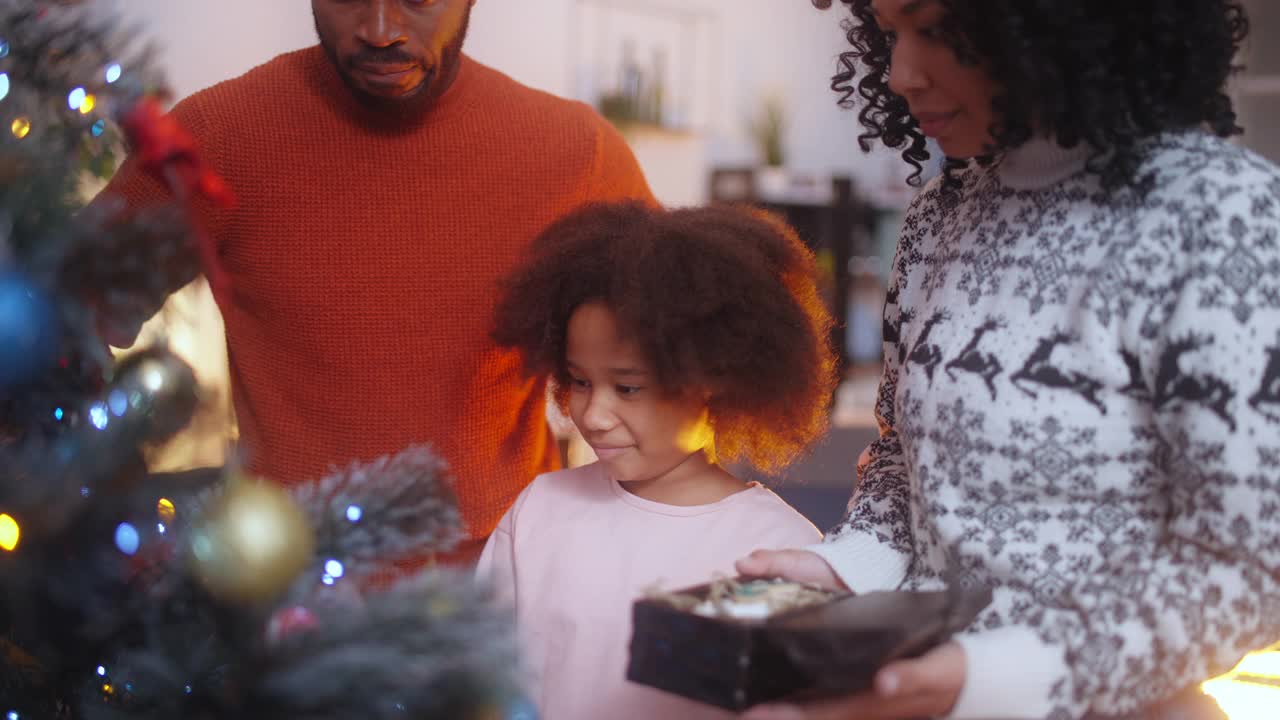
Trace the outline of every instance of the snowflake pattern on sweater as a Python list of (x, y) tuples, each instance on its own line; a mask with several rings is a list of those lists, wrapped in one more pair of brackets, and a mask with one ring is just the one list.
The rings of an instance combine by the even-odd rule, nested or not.
[[(864, 453), (847, 517), (817, 549), (855, 590), (933, 587), (951, 564), (961, 568), (966, 582), (994, 587), (996, 599), (961, 641), (969, 655), (969, 679), (954, 717), (1037, 718), (1128, 717), (1232, 667), (1244, 654), (1280, 640), (1280, 169), (1229, 142), (1197, 131), (1152, 140), (1140, 175), (1148, 192), (1105, 192), (1084, 165), (1085, 154), (1034, 140), (991, 167), (973, 163), (960, 173), (962, 189), (946, 193), (937, 180), (920, 193), (906, 217), (885, 308), (885, 368), (876, 409), (882, 436)], [(1048, 669), (1038, 695), (1018, 701), (995, 691), (1038, 663)], [(1030, 652), (977, 654), (983, 636), (1013, 629), (1031, 638)]]

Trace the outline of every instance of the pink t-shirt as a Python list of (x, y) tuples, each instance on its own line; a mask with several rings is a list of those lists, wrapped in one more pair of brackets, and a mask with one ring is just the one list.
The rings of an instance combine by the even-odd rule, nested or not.
[(625, 680), (631, 631), (632, 602), (652, 586), (673, 590), (706, 582), (718, 575), (734, 575), (734, 562), (755, 549), (799, 547), (819, 541), (822, 536), (811, 523), (772, 492), (757, 483), (718, 502), (699, 506), (671, 506), (647, 500), (625, 491), (598, 463), (539, 476), (518, 498), (490, 538), (478, 563), (478, 578), (492, 583), (500, 599), (514, 605), (533, 697), (544, 720), (589, 720), (733, 718), (734, 714)]

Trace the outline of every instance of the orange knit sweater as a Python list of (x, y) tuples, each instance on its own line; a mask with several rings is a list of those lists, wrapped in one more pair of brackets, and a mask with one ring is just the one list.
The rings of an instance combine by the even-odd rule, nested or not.
[[(337, 465), (399, 451), (411, 443), (429, 442), (450, 463), (471, 541), (458, 554), (472, 557), (526, 483), (558, 462), (544, 417), (544, 383), (522, 380), (518, 357), (494, 349), (487, 339), (497, 277), (509, 270), (525, 243), (557, 217), (588, 200), (653, 198), (624, 140), (589, 108), (526, 87), (465, 57), (455, 83), (426, 117), (407, 125), (370, 115), (350, 95), (319, 47), (289, 53), (184, 100), (173, 110), (238, 196), (237, 208), (208, 213), (205, 222), (215, 239), (233, 290), (222, 306), (242, 448), (251, 471), (287, 484), (318, 477)], [(163, 191), (128, 160), (106, 191), (124, 195), (132, 207), (162, 199)]]

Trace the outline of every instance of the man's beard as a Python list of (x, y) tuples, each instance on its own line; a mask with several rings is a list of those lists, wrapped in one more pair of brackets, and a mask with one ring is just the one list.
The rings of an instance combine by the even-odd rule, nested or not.
[[(426, 114), (447, 87), (438, 85), (440, 78), (447, 78), (451, 84), (460, 65), (462, 49), (468, 29), (471, 9), (467, 7), (458, 31), (444, 47), (435, 65), (427, 70), (422, 82), (414, 89), (399, 97), (384, 97), (371, 94), (356, 83), (331, 42), (316, 23), (316, 32), (323, 50), (342, 80), (359, 104), (375, 112), (394, 119), (413, 120)], [(382, 48), (367, 47), (354, 57), (353, 61), (376, 63), (380, 60), (387, 63), (418, 63), (421, 59), (411, 57), (398, 47)]]

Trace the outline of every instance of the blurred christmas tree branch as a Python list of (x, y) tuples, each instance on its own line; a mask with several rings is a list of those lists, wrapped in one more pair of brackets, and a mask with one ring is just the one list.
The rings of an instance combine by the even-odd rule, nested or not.
[[(216, 294), (228, 290), (210, 239), (189, 217), (194, 197), (229, 205), (233, 198), (182, 128), (158, 108), (165, 90), (145, 51), (133, 51), (120, 29), (69, 2), (6, 0), (0, 3), (0, 583), (0, 715), (8, 720), (79, 718), (417, 718), (500, 717), (515, 694), (515, 651), (508, 617), (489, 608), (464, 572), (436, 570), (381, 591), (364, 582), (399, 555), (445, 550), (462, 534), (446, 466), (426, 447), (358, 464), (288, 490), (230, 469), (159, 475), (148, 473), (142, 458), (189, 426), (207, 400), (190, 366), (161, 341), (115, 359), (108, 350), (103, 331), (138, 325), (174, 290), (202, 271)], [(123, 144), (172, 192), (171, 202), (137, 209), (107, 196), (84, 208), (85, 178), (111, 174)]]

